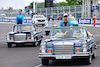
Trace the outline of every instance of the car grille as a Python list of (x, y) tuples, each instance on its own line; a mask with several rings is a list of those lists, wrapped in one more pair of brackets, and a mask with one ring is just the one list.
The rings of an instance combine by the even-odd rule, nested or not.
[(15, 39), (13, 40), (18, 41), (22, 41), (26, 40), (26, 34), (21, 34), (23, 33), (19, 34), (15, 34)]
[(73, 45), (55, 45), (54, 48), (55, 53), (54, 51), (55, 55), (62, 55), (69, 54), (73, 54), (74, 50)]
[(46, 20), (38, 20), (38, 22), (44, 22)]

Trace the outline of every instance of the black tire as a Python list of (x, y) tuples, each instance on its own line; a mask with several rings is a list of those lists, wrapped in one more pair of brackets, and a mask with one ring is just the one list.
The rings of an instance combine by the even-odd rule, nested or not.
[(92, 59), (95, 59), (96, 57), (96, 52), (94, 52), (93, 56), (92, 54)]
[(86, 64), (91, 64), (92, 62), (92, 56), (88, 57), (86, 60)]
[(34, 47), (37, 47), (38, 46), (38, 42), (35, 42), (34, 45)]
[(79, 25), (74, 25), (77, 26)]
[(48, 65), (49, 63), (49, 59), (41, 59), (42, 63), (42, 65)]
[(49, 35), (49, 32), (45, 32), (46, 35)]
[(7, 44), (9, 49), (10, 48), (12, 47), (12, 44), (10, 43)]
[(41, 43), (41, 39), (39, 42), (39, 46)]

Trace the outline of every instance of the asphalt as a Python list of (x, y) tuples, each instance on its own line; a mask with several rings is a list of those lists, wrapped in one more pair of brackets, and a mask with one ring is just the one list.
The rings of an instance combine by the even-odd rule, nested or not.
[[(15, 46), (14, 44), (12, 48), (7, 48), (7, 44), (5, 43), (6, 35), (9, 31), (11, 31), (14, 25), (12, 24), (7, 24), (1, 23), (0, 26), (0, 67), (70, 67), (68, 66), (73, 67), (79, 67), (77, 66), (84, 67), (100, 67), (100, 52), (99, 54), (100, 50), (100, 46), (99, 48), (100, 44), (100, 27), (94, 27), (86, 26), (86, 29), (92, 33), (95, 39), (96, 44), (98, 45), (98, 49), (96, 50), (97, 56), (94, 60), (93, 58), (93, 63), (89, 65), (84, 64), (85, 61), (81, 60), (71, 61), (50, 61), (49, 65), (47, 66), (43, 66), (41, 63), (41, 59), (38, 57), (39, 53), (39, 45), (38, 47), (28, 46)], [(46, 36), (44, 32), (43, 27), (40, 26), (39, 28), (43, 30), (44, 36), (43, 40), (47, 39), (49, 37), (47, 36)]]

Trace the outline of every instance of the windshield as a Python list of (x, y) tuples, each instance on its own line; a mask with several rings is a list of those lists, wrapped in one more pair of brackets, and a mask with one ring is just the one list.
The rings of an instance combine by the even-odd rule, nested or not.
[(73, 17), (68, 17), (68, 20), (73, 21), (75, 21), (75, 18)]
[(60, 21), (50, 21), (49, 20), (48, 25), (59, 25)]
[(44, 16), (43, 15), (40, 15), (36, 16), (36, 18), (44, 18)]
[(51, 35), (50, 38), (78, 38), (87, 37), (87, 34), (85, 28), (77, 27), (68, 27), (64, 28), (56, 28), (51, 31)]
[(35, 30), (34, 26), (32, 25), (17, 25), (15, 26), (13, 31), (16, 32), (27, 32)]

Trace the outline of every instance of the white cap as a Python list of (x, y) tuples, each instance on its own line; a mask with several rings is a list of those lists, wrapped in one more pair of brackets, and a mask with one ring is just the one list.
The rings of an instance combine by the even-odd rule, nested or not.
[(62, 16), (67, 16), (68, 18), (68, 14), (66, 13)]

